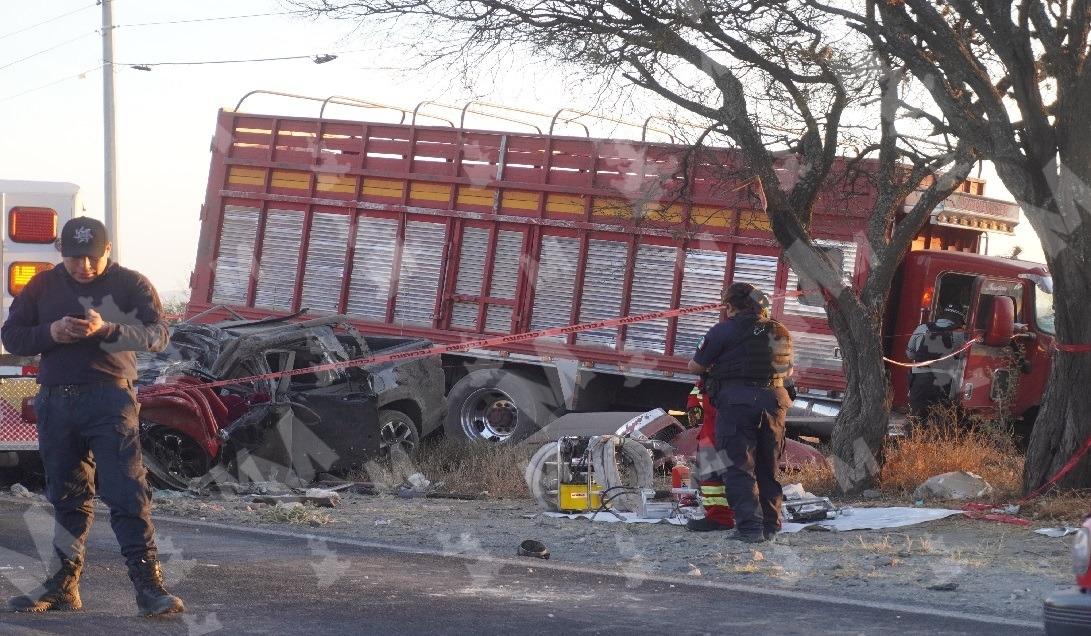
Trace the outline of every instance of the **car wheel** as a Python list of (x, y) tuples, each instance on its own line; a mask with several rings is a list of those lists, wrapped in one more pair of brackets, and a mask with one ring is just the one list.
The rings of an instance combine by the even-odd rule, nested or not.
[(141, 450), (149, 477), (153, 484), (164, 488), (185, 489), (192, 479), (204, 476), (211, 469), (213, 461), (207, 450), (189, 436), (175, 429), (159, 424), (144, 422), (141, 428)]
[(379, 451), (381, 457), (389, 457), (392, 449), (397, 448), (407, 456), (412, 456), (419, 445), (419, 433), (416, 425), (412, 419), (404, 413), (394, 410), (379, 410), (378, 417), (380, 430)]
[(448, 412), (444, 424), (445, 433), (450, 440), (467, 442), (514, 443), (526, 438), (554, 418), (556, 409), (552, 392), (541, 383), (505, 369), (481, 369), (470, 373), (457, 382), (448, 394)]

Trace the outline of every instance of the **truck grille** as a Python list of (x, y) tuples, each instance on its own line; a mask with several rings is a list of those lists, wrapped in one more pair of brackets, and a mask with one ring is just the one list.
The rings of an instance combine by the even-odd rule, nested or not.
[(345, 255), (350, 227), (350, 216), (343, 214), (315, 213), (312, 219), (302, 291), (301, 307), (328, 312), (335, 312), (339, 310), (341, 290), (344, 274)]
[(397, 220), (388, 218), (362, 217), (358, 220), (352, 269), (346, 311), (351, 314), (382, 321), (386, 319), (393, 260), (397, 233)]
[(266, 220), (261, 251), (261, 256), (255, 291), (254, 306), (277, 310), (290, 311), (293, 307), (293, 298), (297, 276), (301, 237), (304, 223), (304, 212), (289, 210), (269, 210)]
[(239, 305), (246, 305), (259, 216), (258, 208), (230, 205), (226, 205), (218, 245), (212, 303)]
[(842, 363), (836, 338), (832, 335), (817, 334), (792, 331), (793, 349), (796, 367), (818, 369), (841, 371)]

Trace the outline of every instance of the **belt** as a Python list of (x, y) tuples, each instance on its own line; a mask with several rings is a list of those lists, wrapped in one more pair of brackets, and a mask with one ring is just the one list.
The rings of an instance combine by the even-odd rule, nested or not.
[(133, 381), (126, 379), (114, 378), (116, 379), (80, 384), (48, 385), (43, 385), (40, 390), (47, 395), (61, 395), (65, 397), (86, 394), (98, 389), (109, 387), (114, 387), (126, 389), (133, 389)]
[(785, 385), (783, 379), (779, 378), (764, 380), (727, 379), (720, 381), (720, 387), (733, 386), (740, 386), (764, 388), (781, 388)]

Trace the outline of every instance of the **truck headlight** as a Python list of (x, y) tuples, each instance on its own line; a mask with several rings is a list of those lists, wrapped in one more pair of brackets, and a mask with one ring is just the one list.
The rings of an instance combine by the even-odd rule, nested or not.
[(1091, 557), (1091, 530), (1083, 526), (1076, 534), (1072, 550), (1072, 564), (1074, 574), (1078, 577), (1083, 577), (1088, 573)]

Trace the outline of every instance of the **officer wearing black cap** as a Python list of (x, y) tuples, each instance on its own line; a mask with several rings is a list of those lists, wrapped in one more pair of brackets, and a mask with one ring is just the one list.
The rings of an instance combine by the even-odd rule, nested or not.
[(765, 294), (747, 283), (733, 283), (722, 293), (728, 319), (712, 327), (702, 340), (694, 357), (689, 363), (690, 373), (707, 373), (712, 385), (709, 391), (717, 411), (715, 446), (724, 464), (722, 476), (730, 504), (735, 513), (736, 537), (750, 544), (771, 540), (781, 527), (782, 489), (776, 478), (777, 460), (783, 449), (785, 417), (791, 402), (785, 383), (792, 370), (791, 334), (781, 324), (768, 318), (769, 301)]
[(934, 406), (953, 402), (960, 362), (957, 356), (944, 358), (958, 350), (966, 343), (965, 324), (967, 307), (959, 304), (950, 303), (943, 306), (935, 321), (922, 323), (913, 332), (907, 344), (907, 358), (914, 363), (933, 362), (925, 366), (916, 367), (911, 370), (909, 399), (910, 413), (919, 419), (927, 418), (929, 412)]
[(40, 454), (45, 468), (47, 497), (54, 507), (55, 523), (53, 546), (58, 560), (51, 576), (37, 589), (9, 600), (10, 611), (79, 610), (82, 605), (78, 585), (84, 562), (85, 543), (93, 518), (93, 498), (97, 493), (110, 509), (110, 520), (135, 588), (138, 607), (147, 616), (183, 611), (182, 601), (164, 590), (150, 515), (150, 495), (141, 458), (137, 402), (132, 383), (137, 378), (134, 351), (162, 351), (168, 343), (168, 331), (161, 317), (161, 305), (155, 289), (144, 276), (110, 261), (111, 244), (102, 222), (79, 216), (64, 224), (59, 242), (63, 263), (36, 275), (14, 300), (0, 334), (3, 344), (12, 354), (41, 356), (37, 381), (41, 386), (35, 402)]

